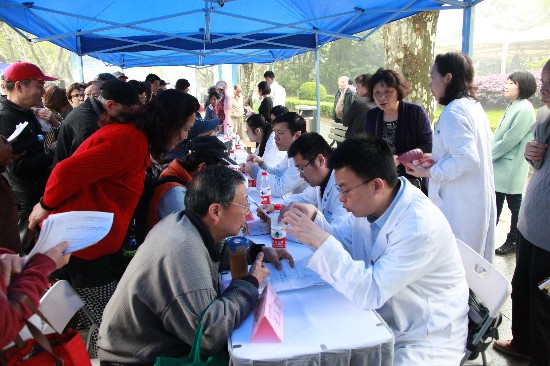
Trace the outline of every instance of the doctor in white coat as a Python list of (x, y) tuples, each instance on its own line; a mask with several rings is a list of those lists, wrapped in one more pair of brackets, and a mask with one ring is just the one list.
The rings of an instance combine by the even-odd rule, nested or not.
[[(335, 183), (334, 171), (328, 168), (328, 159), (333, 150), (325, 139), (317, 133), (313, 132), (304, 134), (293, 142), (288, 151), (288, 157), (294, 160), (295, 166), (300, 175), (310, 186), (305, 189), (302, 193), (292, 195), (284, 200), (287, 209), (292, 203), (306, 203), (314, 205), (321, 212), (328, 222), (333, 225), (346, 220), (351, 214), (343, 207), (342, 203), (339, 199), (339, 192)], [(273, 205), (263, 205), (263, 207), (268, 213), (273, 211)]]
[(331, 226), (317, 209), (305, 204), (295, 204), (283, 216), (283, 221), (288, 225), (287, 230), (305, 244), (318, 248), (307, 265), (351, 301), (363, 308), (376, 310), (393, 330), (395, 337), (394, 365), (459, 365), (464, 354), (467, 334), (468, 289), (462, 264), (454, 236), (444, 216), (422, 192), (403, 178), (397, 178), (393, 156), (386, 142), (369, 137), (347, 139), (329, 157), (329, 167), (334, 169), (336, 182), (344, 207), (353, 214), (346, 222)]
[(479, 102), (474, 98), (473, 81), (474, 70), (471, 60), (465, 55), (458, 53), (448, 53), (437, 56), (431, 71), (430, 87), (435, 99), (441, 104), (445, 106), (434, 128), (432, 158), (436, 163), (430, 168), (424, 168), (408, 164), (414, 172), (409, 173), (418, 177), (429, 177), (429, 196), (433, 203), (440, 208), (449, 222), (456, 237), (464, 242), (490, 262), (492, 262), (494, 255), (496, 216), (496, 204), (492, 157), (491, 133), (487, 116)]
[[(269, 167), (262, 158), (251, 153), (247, 158), (247, 162), (243, 169), (250, 177), (256, 177), (258, 184), (263, 170), (269, 172), (269, 177), (272, 197), (282, 197), (288, 194), (304, 192), (308, 185), (301, 177), (299, 171), (295, 168), (293, 159), (288, 158), (288, 154), (276, 167)], [(291, 145), (298, 137), (306, 132), (306, 123), (303, 117), (294, 112), (288, 112), (280, 115), (272, 121), (275, 144), (280, 151), (288, 151)]]

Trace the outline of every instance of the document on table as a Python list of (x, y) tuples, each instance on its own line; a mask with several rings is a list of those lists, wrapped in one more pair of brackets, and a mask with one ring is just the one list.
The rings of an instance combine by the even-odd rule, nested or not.
[(47, 219), (43, 221), (39, 238), (34, 247), (26, 258), (25, 263), (36, 253), (43, 253), (54, 247), (62, 241), (68, 241), (69, 245), (64, 254), (66, 254), (86, 248), (96, 243), (105, 237), (110, 230), (113, 222), (114, 214), (109, 212), (87, 211), (73, 211), (50, 215)]
[(295, 262), (294, 268), (291, 268), (287, 260), (281, 260), (282, 270), (277, 270), (274, 265), (268, 263), (264, 264), (269, 268), (270, 273), (263, 285), (268, 282), (271, 284), (276, 292), (294, 290), (319, 285), (324, 285), (328, 284), (315, 272), (307, 267), (311, 255)]

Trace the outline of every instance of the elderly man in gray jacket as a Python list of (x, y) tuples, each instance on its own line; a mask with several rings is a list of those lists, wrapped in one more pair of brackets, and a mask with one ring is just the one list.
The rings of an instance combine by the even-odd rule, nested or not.
[(201, 352), (209, 355), (221, 351), (233, 329), (239, 326), (254, 308), (258, 298), (258, 288), (270, 271), (261, 263), (264, 258), (277, 262), (277, 257), (290, 259), (288, 252), (265, 247), (257, 256), (248, 275), (242, 279), (233, 281), (223, 293), (219, 293), (218, 272), (224, 238), (237, 234), (245, 219), (247, 208), (247, 194), (242, 175), (225, 167), (207, 167), (196, 177), (188, 191), (185, 201), (186, 210), (174, 213), (161, 220), (150, 232), (129, 265), (105, 310), (99, 334), (99, 356), (102, 365), (127, 365), (131, 364), (152, 365), (157, 356), (180, 357), (188, 354), (197, 328), (199, 319), (204, 310), (212, 302), (203, 319), (203, 333)]

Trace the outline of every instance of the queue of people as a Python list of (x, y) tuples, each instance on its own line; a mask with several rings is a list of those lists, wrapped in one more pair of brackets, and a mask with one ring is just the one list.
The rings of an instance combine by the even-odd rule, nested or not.
[[(30, 122), (22, 137), (30, 140), (49, 127), (58, 134), (56, 143), (31, 145), (17, 152), (5, 138), (0, 136), (0, 166), (5, 172), (0, 187), (4, 207), (0, 245), (6, 249), (0, 252), (2, 321), (7, 325), (0, 333), (0, 348), (12, 341), (31, 311), (23, 305), (13, 306), (11, 294), (23, 291), (36, 304), (49, 279), (67, 279), (85, 302), (100, 327), (95, 349), (103, 365), (153, 364), (157, 356), (182, 357), (189, 352), (198, 323), (204, 310), (202, 351), (208, 355), (222, 351), (233, 329), (241, 324), (258, 302), (258, 288), (270, 273), (262, 262), (294, 261), (287, 250), (255, 245), (250, 253), (251, 270), (220, 293), (217, 274), (228, 263), (222, 240), (239, 233), (249, 212), (244, 174), (257, 179), (268, 171), (272, 194), (285, 200), (282, 217), (289, 235), (315, 250), (307, 266), (357, 306), (377, 311), (395, 333), (394, 365), (458, 365), (464, 356), (468, 325), (468, 288), (456, 241), (461, 240), (491, 263), (495, 250), (495, 227), (505, 199), (512, 212), (512, 224), (506, 242), (495, 253), (502, 255), (517, 251), (517, 263), (512, 284), (513, 340), (495, 342), (497, 351), (531, 360), (531, 365), (549, 364), (550, 334), (549, 299), (533, 284), (550, 277), (547, 212), (550, 206), (546, 188), (550, 183), (546, 156), (550, 127), (550, 60), (543, 69), (541, 95), (546, 105), (536, 117), (529, 99), (537, 87), (531, 74), (517, 71), (509, 76), (503, 93), (510, 103), (493, 137), (485, 112), (475, 97), (473, 61), (461, 53), (437, 55), (430, 73), (430, 87), (435, 100), (444, 107), (433, 128), (424, 108), (404, 100), (410, 90), (407, 81), (396, 71), (384, 69), (355, 78), (357, 98), (346, 77), (339, 78), (339, 91), (334, 103), (334, 119), (347, 125), (351, 133), (334, 151), (318, 133), (307, 132), (304, 118), (284, 107), (284, 91), (270, 71), (256, 87), (261, 100), (259, 113), (245, 114), (240, 85), (231, 94), (223, 80), (212, 91), (205, 121), (197, 117), (200, 102), (188, 93), (189, 82), (179, 79), (175, 89), (162, 90), (162, 79), (151, 73), (143, 83), (126, 82), (126, 75), (100, 75), (90, 85), (73, 85), (65, 92), (44, 84), (57, 79), (43, 74), (37, 66), (23, 62), (8, 66), (1, 78), (6, 97), (0, 97), (0, 135), (8, 137), (20, 121)], [(25, 268), (17, 254), (32, 247), (31, 236), (49, 214), (77, 210), (114, 212), (111, 232), (97, 244), (65, 256), (66, 242), (32, 259)], [(121, 275), (115, 257), (120, 251), (152, 165), (157, 164), (159, 181), (148, 207), (147, 236)], [(226, 167), (235, 164), (225, 146), (215, 135), (218, 126), (247, 138), (258, 147), (241, 166), (241, 174)], [(88, 321), (77, 314), (70, 325), (86, 329)], [(418, 148), (420, 156), (404, 162), (401, 155)], [(523, 197), (529, 163), (535, 169)]]

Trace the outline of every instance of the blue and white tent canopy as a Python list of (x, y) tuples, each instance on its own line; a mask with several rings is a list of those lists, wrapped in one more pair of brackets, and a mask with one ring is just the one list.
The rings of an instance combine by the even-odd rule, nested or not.
[(418, 12), (471, 7), (482, 0), (199, 0), (174, 0), (152, 1), (118, 0), (36, 0), (32, 2), (13, 0), (0, 0), (0, 19), (13, 28), (25, 31), (35, 36), (30, 41), (50, 41), (79, 55), (88, 55), (122, 67), (162, 65), (210, 65), (226, 63), (267, 63), (289, 58), (297, 54), (311, 50), (333, 40), (343, 38), (361, 40), (356, 34), (368, 30), (375, 30), (386, 23), (413, 15)]

